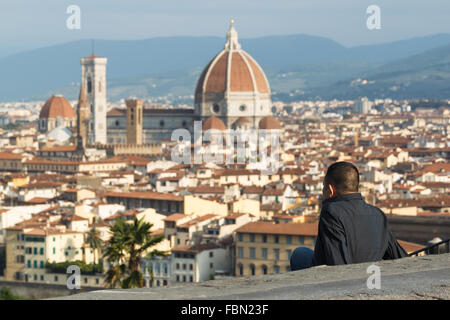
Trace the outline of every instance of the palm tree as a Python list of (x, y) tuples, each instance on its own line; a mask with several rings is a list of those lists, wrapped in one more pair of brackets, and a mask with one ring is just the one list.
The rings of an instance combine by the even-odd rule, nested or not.
[(111, 266), (106, 273), (105, 278), (106, 284), (111, 288), (118, 286), (122, 288), (139, 288), (143, 287), (143, 275), (141, 269), (142, 259), (142, 255), (155, 256), (165, 255), (165, 252), (154, 250), (148, 252), (150, 248), (156, 245), (164, 239), (164, 235), (154, 236), (150, 236), (150, 230), (153, 224), (145, 222), (142, 218), (138, 220), (135, 216), (132, 223), (127, 223), (124, 219), (120, 218), (116, 219), (114, 225), (110, 227), (111, 237), (106, 243), (104, 256)]
[(98, 263), (98, 258), (96, 255), (97, 250), (102, 247), (103, 241), (100, 236), (100, 234), (97, 229), (96, 231), (95, 224), (95, 217), (93, 221), (93, 226), (91, 230), (87, 232), (86, 241), (90, 247), (94, 250), (94, 264)]

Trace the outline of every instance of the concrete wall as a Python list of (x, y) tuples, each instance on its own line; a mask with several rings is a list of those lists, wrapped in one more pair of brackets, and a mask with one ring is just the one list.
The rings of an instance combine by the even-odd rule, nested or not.
[(68, 295), (79, 293), (97, 290), (101, 290), (101, 288), (85, 287), (81, 286), (81, 290), (70, 290), (64, 285), (53, 285), (33, 283), (29, 283), (8, 281), (0, 281), (0, 290), (4, 287), (8, 287), (11, 289), (12, 293), (21, 297), (31, 299), (35, 298), (38, 299), (42, 299), (55, 297), (70, 296)]
[(190, 299), (235, 300), (255, 300), (259, 301), (284, 299), (288, 300), (347, 299), (381, 299), (386, 300), (409, 299), (429, 299), (450, 300), (450, 267), (449, 262), (450, 254), (422, 256), (392, 260), (385, 260), (374, 263), (381, 269), (381, 289), (368, 289), (367, 282), (374, 273), (368, 273), (368, 269), (374, 262), (359, 264), (332, 266), (322, 266), (291, 272), (286, 272), (276, 275), (255, 276), (216, 280), (200, 283), (179, 284), (167, 288), (155, 287), (149, 289), (105, 290), (74, 295), (58, 298), (62, 300), (100, 299), (105, 300), (117, 299), (168, 300)]

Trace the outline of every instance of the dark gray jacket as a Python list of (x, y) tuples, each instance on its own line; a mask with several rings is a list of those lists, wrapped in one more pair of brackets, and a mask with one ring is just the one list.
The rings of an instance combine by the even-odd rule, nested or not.
[(314, 259), (314, 265), (335, 265), (379, 261), (383, 259), (394, 259), (406, 257), (407, 253), (398, 243), (392, 234), (389, 228), (387, 218), (380, 209), (365, 202), (360, 193), (354, 193), (336, 196), (322, 201), (322, 210), (320, 216), (318, 234), (315, 246)]

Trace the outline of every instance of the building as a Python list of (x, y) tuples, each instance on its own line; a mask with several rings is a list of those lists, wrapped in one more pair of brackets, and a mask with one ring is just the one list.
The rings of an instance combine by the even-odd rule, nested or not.
[(18, 153), (14, 153), (0, 152), (0, 171), (17, 172), (21, 172), (23, 168), (23, 163), (24, 159), (23, 155)]
[(131, 144), (142, 145), (142, 133), (143, 115), (142, 110), (143, 112), (143, 104), (142, 100), (135, 99), (133, 100), (126, 100), (127, 110), (127, 144)]
[(15, 134), (10, 137), (9, 138), (9, 142), (11, 146), (16, 146), (21, 148), (25, 148), (32, 147), (34, 143), (34, 141), (35, 135), (31, 134), (22, 135), (18, 134)]
[(29, 219), (34, 215), (47, 210), (50, 209), (51, 205), (46, 204), (27, 206), (23, 206), (3, 207), (0, 211), (0, 244), (5, 244), (5, 239), (4, 237), (6, 233), (6, 229), (15, 225), (25, 220)]
[(231, 252), (227, 248), (223, 248), (216, 244), (198, 244), (198, 245), (179, 247), (172, 249), (172, 257), (171, 261), (172, 265), (172, 280), (175, 282), (200, 282), (213, 279), (217, 271), (231, 271)]
[(89, 144), (94, 144), (98, 143), (102, 144), (106, 144), (107, 140), (107, 129), (106, 116), (107, 110), (106, 87), (106, 70), (107, 58), (99, 57), (93, 54), (90, 56), (81, 58), (81, 83), (86, 86), (86, 96), (87, 102), (90, 107), (90, 117), (89, 136), (88, 140)]
[(70, 104), (63, 96), (59, 95), (54, 95), (47, 100), (42, 107), (39, 115), (39, 119), (38, 130), (43, 133), (49, 132), (59, 126), (63, 126), (69, 128), (75, 128), (76, 124), (76, 117), (75, 112), (73, 108)]
[(294, 249), (300, 246), (308, 247), (314, 249), (316, 237), (318, 232), (318, 223), (291, 223), (275, 224), (271, 222), (257, 221), (259, 222), (251, 222), (239, 228), (235, 232), (235, 247), (236, 251), (235, 266), (235, 272), (236, 276), (243, 276), (273, 274), (290, 271), (290, 257)]
[(370, 113), (371, 108), (372, 106), (372, 102), (368, 100), (367, 96), (355, 101), (354, 109), (353, 112), (355, 113), (366, 114)]
[(171, 139), (172, 132), (177, 129), (187, 129), (193, 137), (194, 121), (203, 121), (202, 130), (213, 129), (280, 129), (281, 127), (277, 120), (271, 117), (272, 104), (269, 83), (262, 69), (254, 59), (242, 49), (238, 41), (238, 35), (232, 20), (224, 48), (207, 64), (198, 80), (195, 93), (194, 109), (184, 108), (161, 109), (141, 107), (140, 103), (132, 102), (127, 102), (127, 109), (119, 108), (110, 110), (107, 114), (108, 144), (143, 143), (149, 143), (166, 139)]
[[(157, 287), (162, 286), (167, 286), (172, 284), (172, 270), (171, 255), (163, 257), (159, 256), (154, 257), (152, 260), (143, 259), (142, 267), (142, 271), (144, 276), (144, 287), (148, 287), (155, 286)], [(150, 275), (152, 274), (153, 278), (153, 282)]]
[(216, 55), (209, 63), (203, 71), (198, 81), (195, 94), (195, 109), (197, 113), (203, 121), (212, 116), (218, 117), (225, 124), (227, 128), (233, 128), (244, 123), (250, 123), (251, 128), (257, 128), (260, 120), (267, 116), (271, 116), (271, 108), (270, 87), (266, 77), (262, 69), (254, 59), (242, 49), (238, 41), (238, 34), (234, 26), (234, 21), (231, 20), (230, 28), (227, 34), (227, 39), (223, 50)]
[(81, 58), (81, 86), (77, 112), (78, 120), (76, 120), (75, 113), (69, 103), (62, 96), (54, 96), (47, 101), (41, 111), (39, 129), (43, 132), (50, 131), (60, 124), (70, 128), (77, 127), (79, 139), (78, 146), (116, 144), (135, 146), (171, 139), (173, 131), (177, 129), (187, 129), (193, 137), (194, 121), (203, 121), (207, 126), (202, 126), (203, 130), (218, 128), (223, 129), (251, 129), (280, 130), (281, 126), (277, 120), (271, 116), (272, 108), (270, 86), (262, 68), (248, 53), (241, 49), (233, 21), (231, 21), (224, 48), (209, 62), (202, 72), (197, 83), (194, 98), (194, 108), (146, 108), (142, 101), (137, 99), (126, 100), (126, 108), (117, 108), (107, 111), (106, 86), (106, 69), (107, 59), (93, 55)]
[(89, 103), (87, 99), (86, 90), (87, 92), (86, 84), (82, 82), (81, 85), (79, 98), (77, 112), (77, 150), (83, 149), (86, 147), (90, 133), (89, 131), (90, 127), (90, 110)]
[[(24, 222), (6, 230), (6, 253), (7, 251), (6, 264), (5, 279), (9, 281), (43, 282), (56, 283), (55, 278), (49, 279), (46, 276), (46, 262), (59, 262), (80, 260), (88, 263), (92, 263), (94, 258), (92, 251), (85, 248), (84, 241), (84, 234), (81, 232), (52, 227), (43, 227), (36, 224)], [(62, 275), (61, 278), (66, 278), (66, 275)]]
[(167, 215), (183, 211), (184, 199), (182, 196), (176, 196), (172, 194), (159, 193), (155, 192), (107, 192), (105, 195), (108, 203), (123, 204), (127, 209), (136, 208), (154, 208), (158, 212)]
[(26, 168), (27, 172), (45, 172), (72, 173), (72, 174), (80, 172), (90, 173), (97, 172), (107, 172), (116, 171), (126, 167), (128, 163), (124, 160), (111, 160), (109, 159), (105, 160), (82, 162), (84, 161), (69, 161), (49, 160), (42, 158), (36, 157), (32, 159), (24, 162), (22, 166)]

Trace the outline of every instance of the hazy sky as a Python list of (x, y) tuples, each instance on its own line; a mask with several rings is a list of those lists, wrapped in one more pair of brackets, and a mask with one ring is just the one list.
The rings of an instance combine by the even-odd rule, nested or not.
[[(122, 0), (0, 0), (0, 53), (11, 52), (81, 39), (139, 39), (163, 36), (190, 35), (199, 36), (210, 35), (224, 37), (228, 27), (230, 18), (234, 18), (240, 37), (259, 37), (267, 35), (296, 34), (300, 33), (327, 37), (347, 46), (385, 42), (438, 33), (450, 33), (450, 0), (259, 0), (229, 0), (225, 1), (213, 0)], [(381, 8), (381, 30), (368, 30), (366, 26), (366, 8), (373, 3)], [(81, 10), (81, 30), (69, 30), (65, 24), (69, 16), (66, 12), (68, 5), (78, 5)]]

